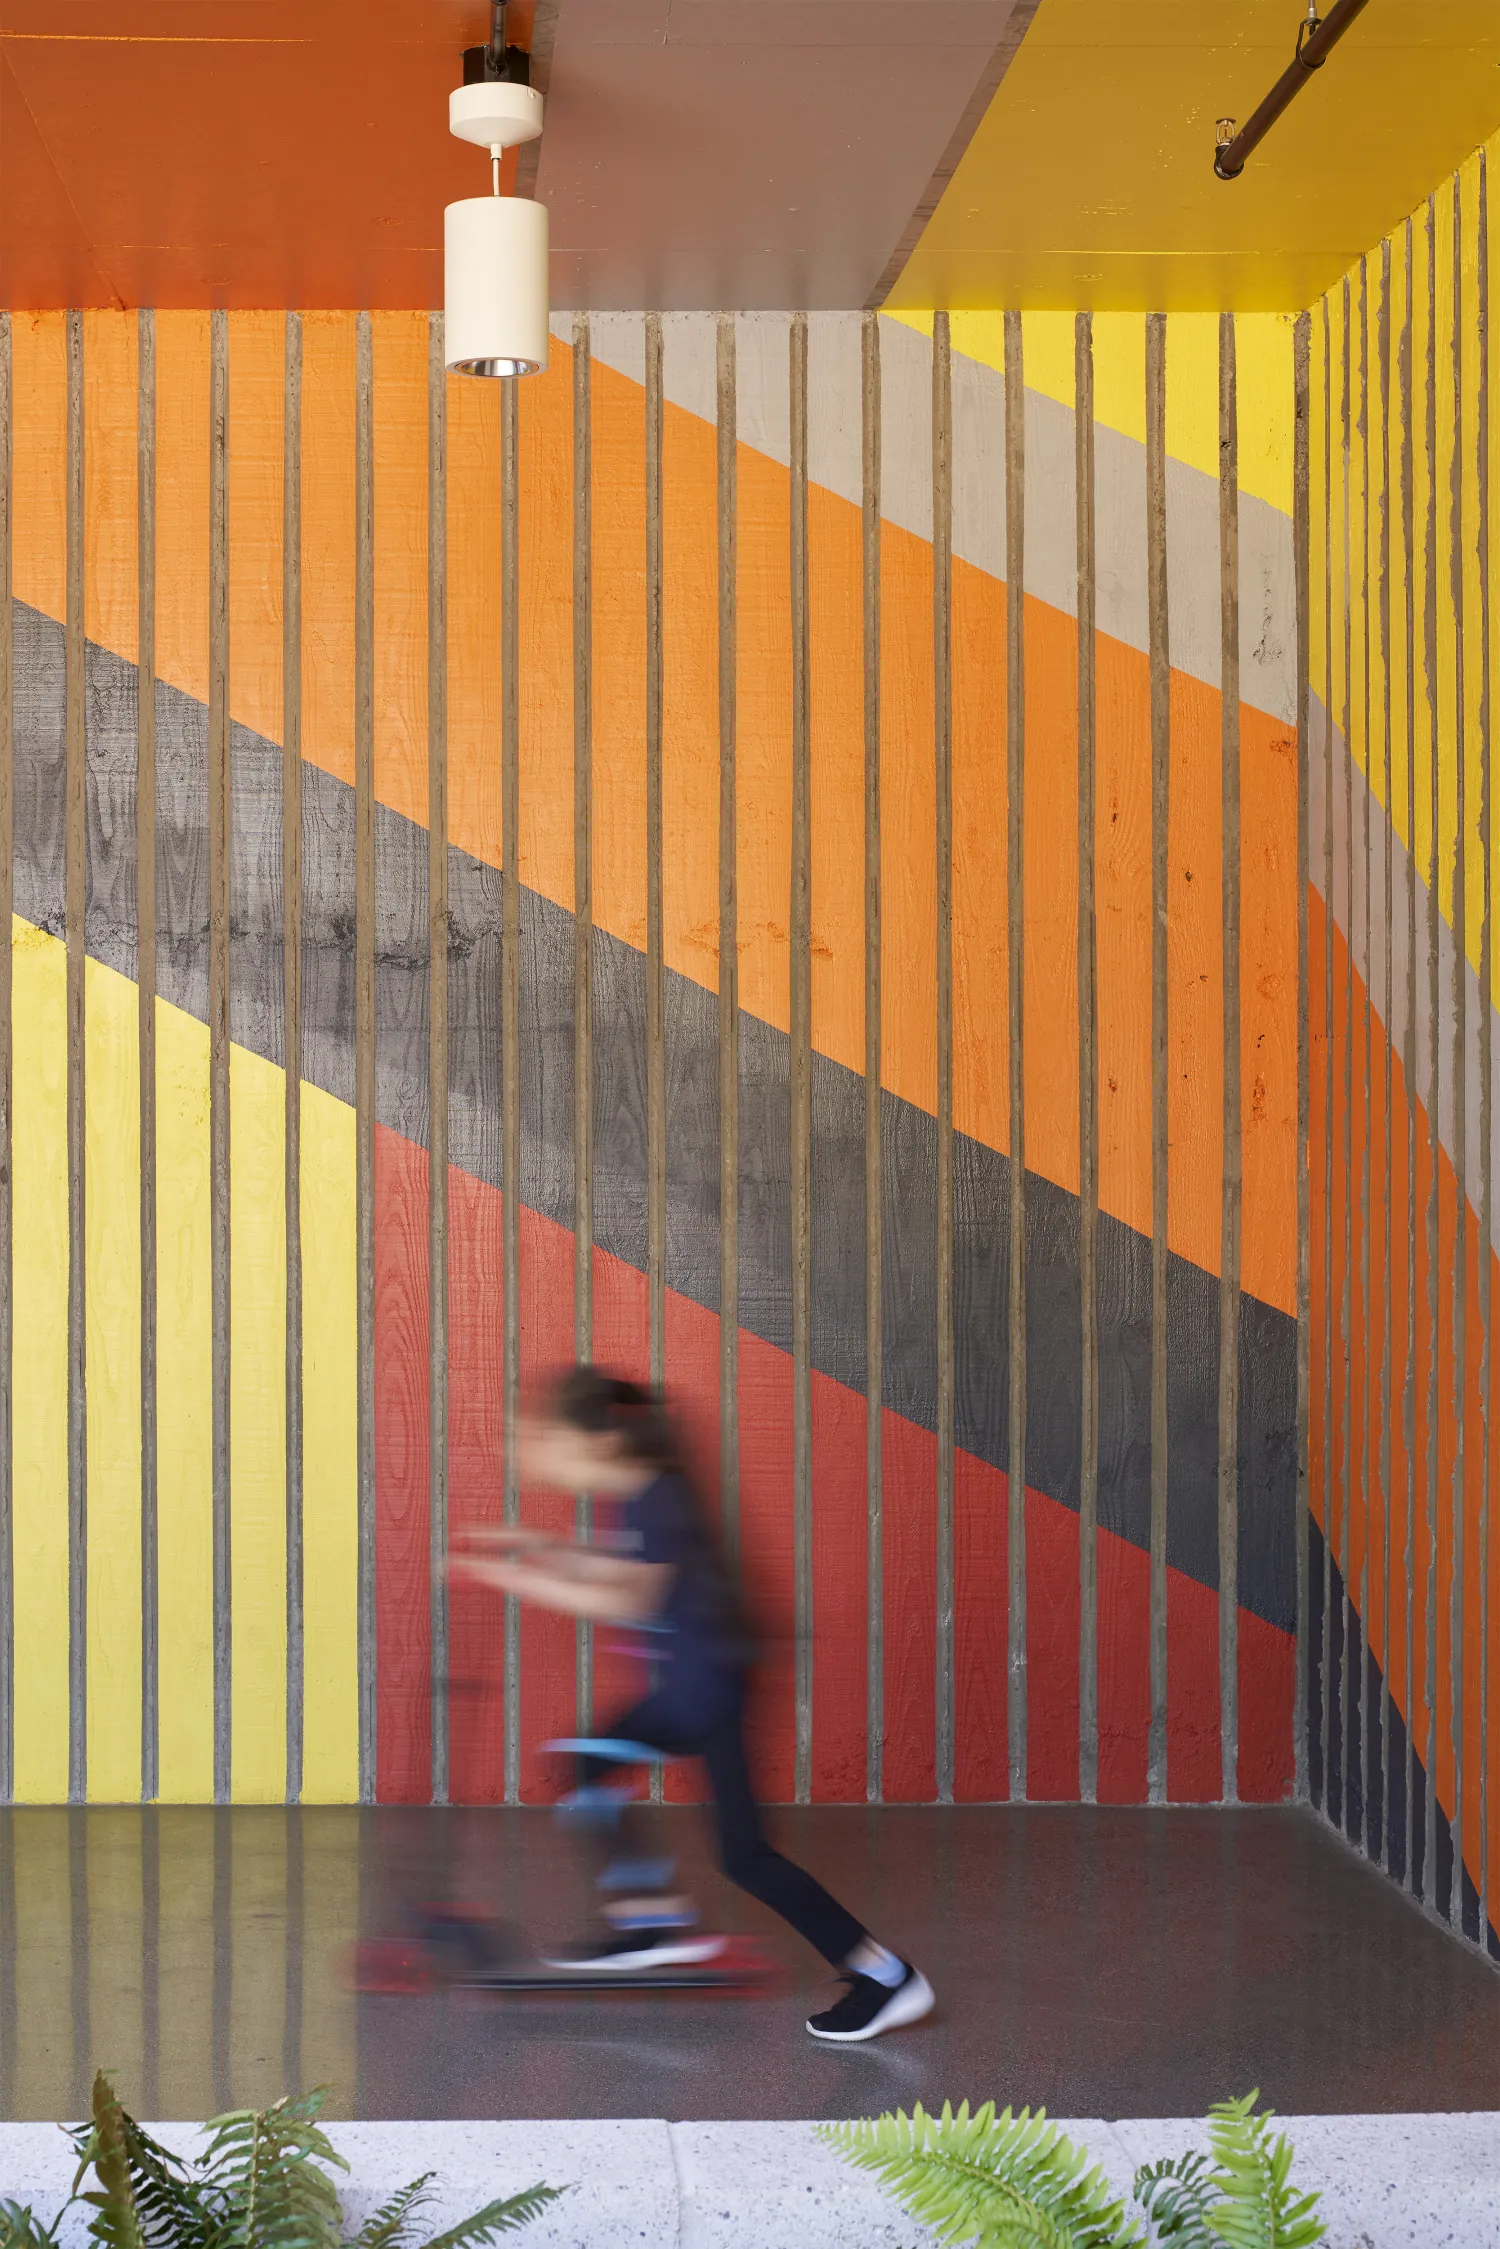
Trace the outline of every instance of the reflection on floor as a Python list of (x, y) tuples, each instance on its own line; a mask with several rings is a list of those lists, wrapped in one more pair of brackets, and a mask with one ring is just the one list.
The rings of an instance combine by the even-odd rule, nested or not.
[[(820, 1967), (792, 1938), (772, 1934), (790, 1970), (786, 1988), (767, 1998), (613, 1994), (602, 1999), (356, 1998), (346, 1976), (352, 1939), (387, 1926), (403, 1895), (485, 1901), (544, 1937), (566, 1932), (587, 1903), (566, 1837), (541, 1810), (99, 1808), (0, 1813), (0, 2116), (78, 2116), (93, 2066), (107, 2066), (138, 2115), (189, 2119), (326, 2082), (330, 2114), (369, 2117), (808, 2117), (989, 2095), (1077, 2116), (1183, 2115), (1253, 2085), (1281, 2112), (1500, 2108), (1500, 1975), (1449, 1937), (1304, 1812), (1030, 1808), (822, 1808), (774, 1814), (779, 1837), (880, 1933), (916, 1956), (938, 1987), (941, 2016), (921, 2029), (852, 2052), (817, 2048), (800, 2028)], [(769, 1917), (723, 1888), (706, 1863), (700, 1815), (669, 1807), (659, 1817), (719, 1925), (772, 1932)]]

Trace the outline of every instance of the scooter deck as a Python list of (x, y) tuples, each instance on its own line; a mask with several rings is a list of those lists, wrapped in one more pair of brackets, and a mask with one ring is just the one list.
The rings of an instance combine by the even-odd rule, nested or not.
[(519, 1963), (463, 1974), (454, 1980), (456, 1989), (515, 1993), (595, 1993), (611, 1992), (741, 1990), (765, 1981), (770, 1971), (765, 1963), (742, 1957), (734, 1961), (724, 1959), (652, 1970), (567, 1969), (540, 1963)]
[(355, 1948), (351, 1979), (356, 1989), (372, 1995), (413, 1996), (443, 1988), (517, 1995), (526, 1994), (743, 1991), (764, 1987), (775, 1978), (776, 1966), (755, 1942), (736, 1938), (710, 1960), (647, 1970), (572, 1969), (545, 1963), (519, 1948), (499, 1950), (490, 1957), (461, 1957), (451, 1948), (418, 1940), (370, 1940)]

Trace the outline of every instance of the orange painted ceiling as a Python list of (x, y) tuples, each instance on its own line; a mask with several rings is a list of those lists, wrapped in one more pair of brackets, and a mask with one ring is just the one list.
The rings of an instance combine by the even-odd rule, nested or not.
[[(113, 305), (419, 307), (440, 302), (442, 206), (488, 186), (485, 159), (448, 136), (447, 103), (463, 47), (489, 36), (486, 0), (8, 0), (0, 0), (0, 300), (15, 306)], [(536, 53), (550, 104), (535, 182), (553, 217), (553, 302), (561, 305), (768, 306), (861, 304), (878, 285), (939, 170), (966, 138), (1008, 20), (1028, 20), (1034, 0), (534, 0), (517, 1), (509, 34)]]
[(485, 159), (448, 136), (445, 109), (463, 48), (489, 34), (485, 0), (97, 0), (0, 0), (0, 293), (10, 305), (422, 306), (433, 302), (441, 286), (440, 217), (445, 201), (486, 189)]

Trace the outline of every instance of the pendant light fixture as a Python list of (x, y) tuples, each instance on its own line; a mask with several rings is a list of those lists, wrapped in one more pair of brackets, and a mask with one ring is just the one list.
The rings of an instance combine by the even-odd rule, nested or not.
[(543, 125), (543, 97), (529, 86), (529, 56), (505, 43), (505, 0), (495, 0), (491, 44), (464, 52), (464, 83), (450, 95), (450, 132), (489, 151), (492, 167), (492, 194), (451, 203), (445, 210), (445, 357), (449, 372), (488, 377), (523, 375), (545, 370), (548, 363), (548, 212), (538, 201), (499, 193), (500, 160), (505, 149), (539, 137)]

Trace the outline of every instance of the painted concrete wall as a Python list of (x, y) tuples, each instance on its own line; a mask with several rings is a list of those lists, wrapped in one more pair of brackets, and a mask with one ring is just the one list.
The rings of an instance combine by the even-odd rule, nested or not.
[(1314, 308), (1310, 334), (1312, 577), (1310, 840), (1311, 1178), (1311, 1498), (1310, 1770), (1315, 1800), (1398, 1879), (1493, 1950), (1490, 1846), (1500, 1802), (1489, 1786), (1492, 1420), (1494, 1164), (1489, 529), (1495, 487), (1488, 398), (1490, 142)]
[(1291, 326), (1277, 317), (922, 317), (561, 315), (550, 373), (514, 388), (445, 382), (427, 315), (54, 314), (9, 319), (12, 946), (6, 975), (10, 1262), (0, 1558), (0, 1791), (21, 1800), (493, 1800), (548, 1792), (538, 1744), (629, 1687), (607, 1639), (442, 1588), (445, 1543), (506, 1510), (558, 1522), (561, 1502), (518, 1489), (506, 1435), (525, 1385), (577, 1350), (665, 1380), (680, 1403), (771, 1650), (756, 1728), (768, 1791), (817, 1799), (1280, 1797), (1291, 1784), (1295, 1662), (1297, 897)]

